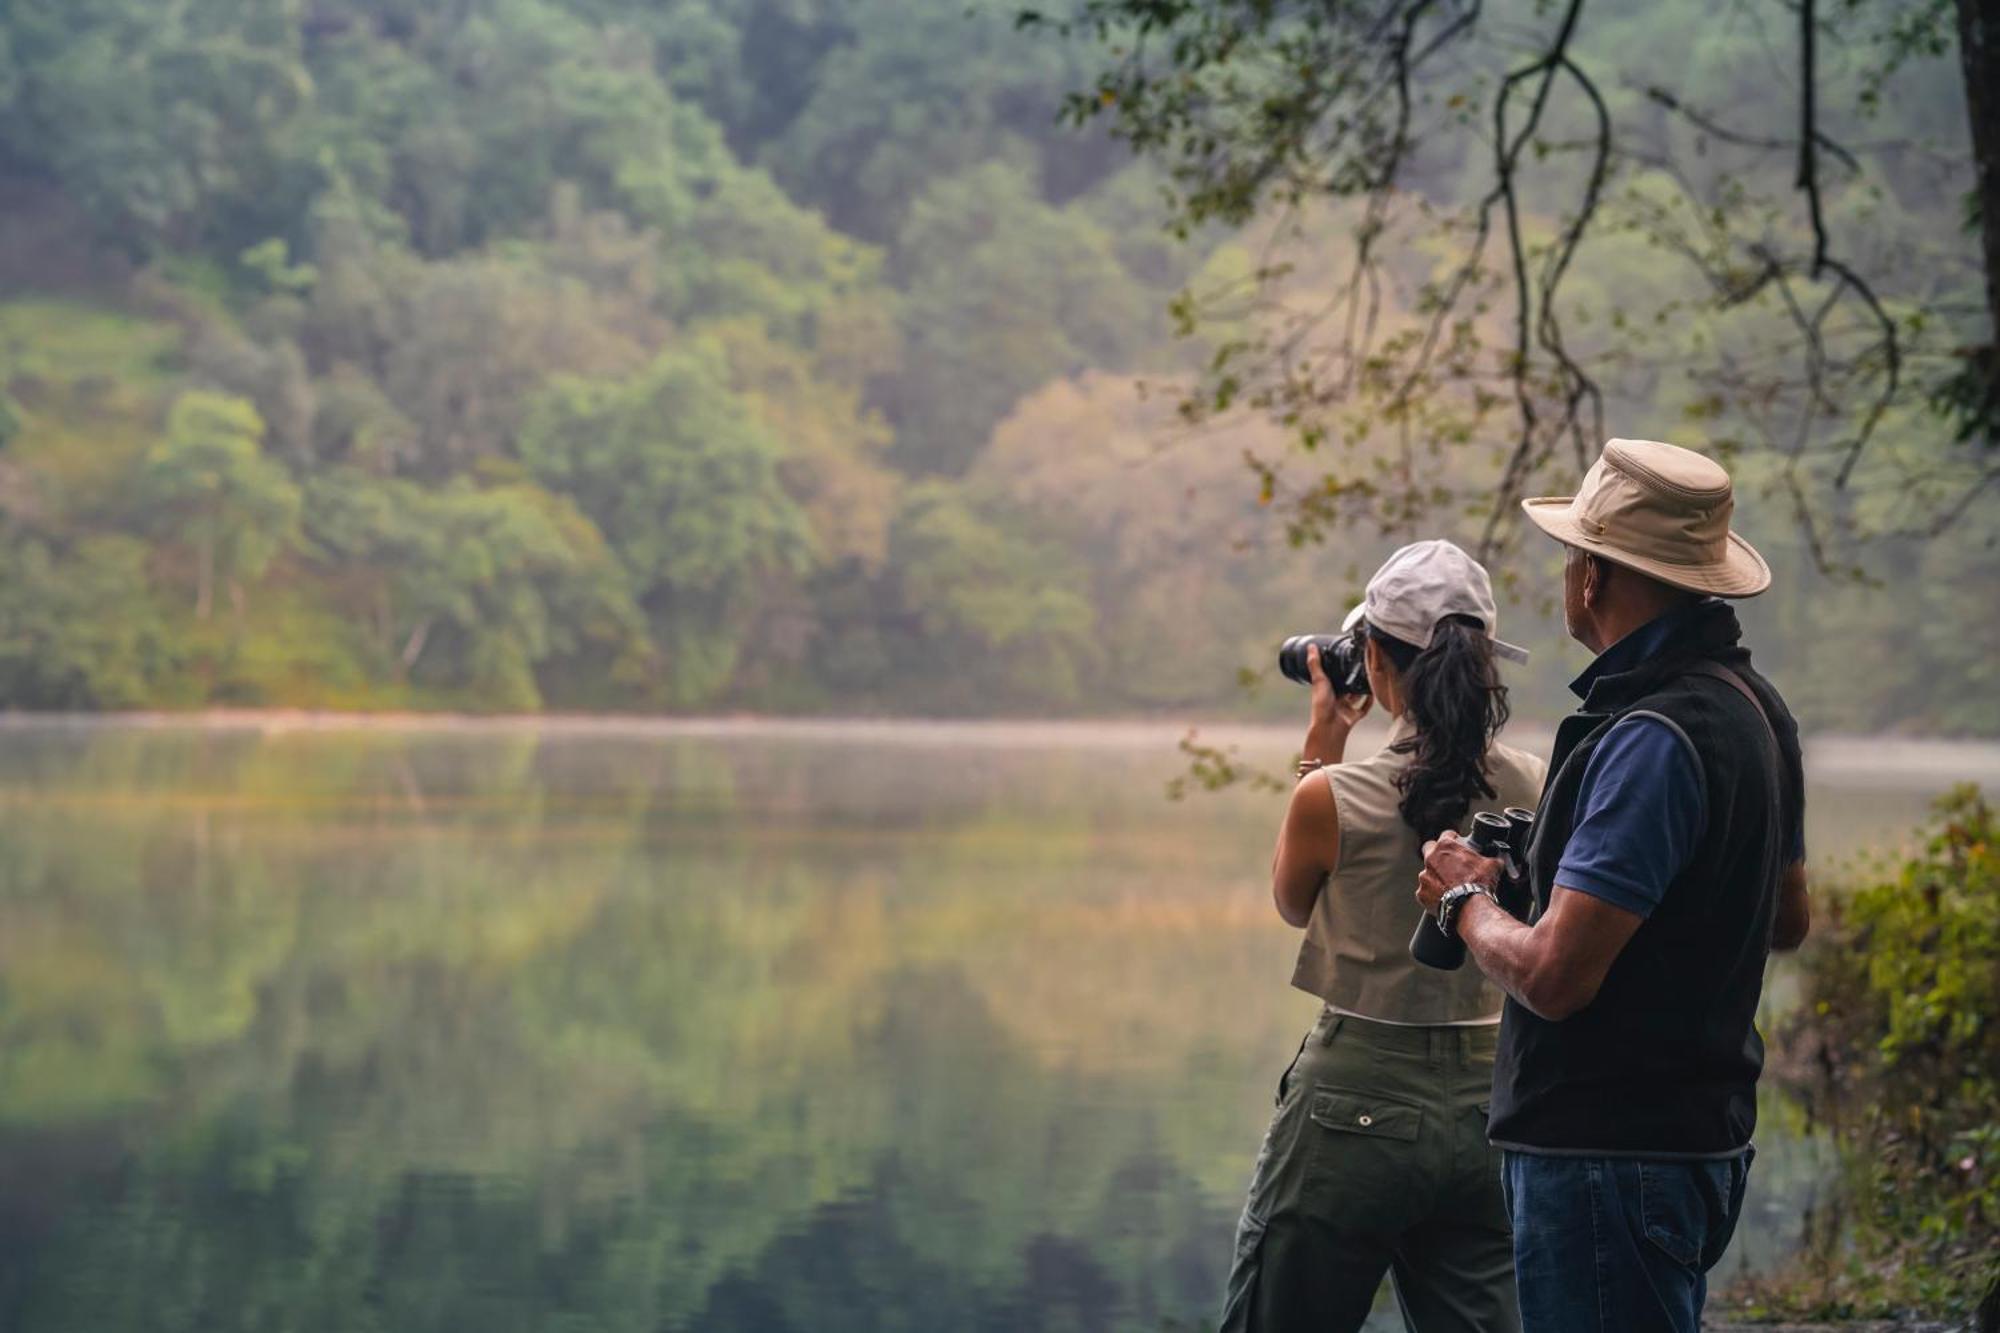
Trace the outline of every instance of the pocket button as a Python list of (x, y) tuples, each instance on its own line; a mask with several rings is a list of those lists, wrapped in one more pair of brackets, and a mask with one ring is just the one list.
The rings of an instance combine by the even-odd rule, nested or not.
[(1363, 1127), (1370, 1127), (1373, 1123), (1373, 1117), (1367, 1114), (1363, 1114), (1358, 1117), (1358, 1124)]

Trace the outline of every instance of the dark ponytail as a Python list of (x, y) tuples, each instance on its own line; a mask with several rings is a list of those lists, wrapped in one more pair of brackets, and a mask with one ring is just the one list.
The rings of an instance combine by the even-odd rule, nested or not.
[(1510, 716), (1507, 688), (1500, 683), (1490, 640), (1477, 619), (1453, 615), (1436, 623), (1430, 647), (1421, 650), (1370, 625), (1369, 632), (1400, 671), (1406, 711), (1415, 733), (1395, 746), (1397, 752), (1414, 754), (1412, 762), (1398, 778), (1402, 819), (1422, 838), (1433, 838), (1446, 828), (1460, 828), (1473, 801), (1497, 794), (1486, 774), (1486, 756), (1492, 740)]

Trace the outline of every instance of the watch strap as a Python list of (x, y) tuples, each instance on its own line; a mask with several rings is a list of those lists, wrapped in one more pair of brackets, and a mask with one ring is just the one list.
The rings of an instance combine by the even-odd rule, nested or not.
[(1437, 924), (1441, 933), (1453, 937), (1456, 933), (1457, 918), (1466, 901), (1475, 896), (1484, 896), (1498, 904), (1498, 896), (1491, 887), (1475, 882), (1469, 882), (1448, 889), (1439, 902), (1436, 915)]

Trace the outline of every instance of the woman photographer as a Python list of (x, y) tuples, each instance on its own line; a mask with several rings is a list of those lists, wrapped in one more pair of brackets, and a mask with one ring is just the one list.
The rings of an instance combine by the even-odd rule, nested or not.
[[(1494, 657), (1527, 655), (1492, 638), (1496, 614), (1487, 570), (1449, 541), (1426, 541), (1400, 549), (1377, 571), (1343, 629), (1363, 639), (1368, 694), (1337, 694), (1316, 649), (1308, 649), (1313, 706), (1297, 784), (1281, 829), (1273, 869), (1273, 895), (1281, 917), (1306, 931), (1292, 981), (1326, 1006), (1279, 1085), (1278, 1106), (1260, 1152), (1239, 1228), (1222, 1323), (1224, 1330), (1356, 1330), (1365, 1321), (1384, 1272), (1391, 1273), (1406, 1325), (1422, 1333), (1518, 1330), (1510, 1235), (1500, 1187), (1499, 1156), (1484, 1137), (1501, 996), (1474, 967), (1433, 971), (1410, 958), (1411, 886), (1422, 865), (1421, 846), (1447, 828), (1463, 828), (1473, 812), (1537, 804), (1544, 762), (1494, 740), (1509, 713)], [(1373, 702), (1394, 719), (1388, 742), (1371, 757), (1345, 762), (1348, 735)]]

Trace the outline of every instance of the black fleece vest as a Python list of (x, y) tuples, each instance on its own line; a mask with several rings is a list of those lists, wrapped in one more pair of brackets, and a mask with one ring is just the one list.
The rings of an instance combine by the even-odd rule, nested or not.
[[(1497, 1144), (1533, 1152), (1644, 1157), (1730, 1156), (1748, 1143), (1756, 1118), (1755, 1086), (1763, 1064), (1763, 1042), (1754, 1025), (1775, 914), (1781, 864), (1803, 813), (1803, 779), (1796, 725), (1776, 690), (1751, 668), (1733, 609), (1722, 602), (1699, 605), (1659, 653), (1630, 672), (1598, 678), (1581, 708), (1558, 731), (1529, 856), (1535, 918), (1545, 911), (1577, 812), (1577, 797), (1591, 754), (1617, 720), (1642, 711), (1676, 726), (1692, 745), (1705, 789), (1705, 825), (1691, 860), (1620, 953), (1593, 1002), (1563, 1022), (1546, 1021), (1510, 998), (1504, 1007), (1489, 1134)], [(1728, 668), (1756, 693), (1770, 726), (1751, 701), (1726, 680), (1688, 669), (1703, 660)]]

